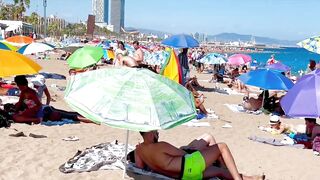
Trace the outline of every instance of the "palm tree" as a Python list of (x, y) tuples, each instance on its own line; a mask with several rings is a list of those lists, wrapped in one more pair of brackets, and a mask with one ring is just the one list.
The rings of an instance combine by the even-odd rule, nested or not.
[(15, 11), (16, 11), (18, 21), (19, 20), (23, 20), (23, 13), (27, 11), (25, 10), (30, 7), (30, 0), (14, 0), (14, 4), (16, 7)]

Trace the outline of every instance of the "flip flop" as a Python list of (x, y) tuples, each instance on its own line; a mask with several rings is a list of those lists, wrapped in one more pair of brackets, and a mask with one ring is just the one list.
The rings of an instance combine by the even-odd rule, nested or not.
[(29, 137), (38, 138), (47, 138), (47, 136), (43, 135), (38, 135), (31, 133), (30, 132)]
[(23, 132), (19, 132), (15, 134), (9, 134), (9, 136), (14, 137), (27, 137)]

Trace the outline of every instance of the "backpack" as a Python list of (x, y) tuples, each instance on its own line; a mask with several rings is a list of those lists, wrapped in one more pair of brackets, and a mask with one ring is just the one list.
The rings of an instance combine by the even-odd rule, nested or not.
[(11, 123), (9, 120), (9, 116), (5, 111), (1, 110), (0, 111), (0, 128), (5, 127), (3, 128), (7, 128), (10, 127)]

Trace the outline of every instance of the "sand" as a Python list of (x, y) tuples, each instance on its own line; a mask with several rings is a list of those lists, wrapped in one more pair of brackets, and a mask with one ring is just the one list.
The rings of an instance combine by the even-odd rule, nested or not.
[[(252, 142), (246, 138), (251, 135), (257, 135), (265, 137), (269, 137), (282, 138), (282, 136), (273, 136), (258, 129), (258, 125), (267, 125), (269, 116), (263, 115), (252, 115), (244, 113), (233, 113), (223, 104), (228, 103), (233, 104), (237, 104), (241, 102), (243, 96), (237, 95), (225, 95), (212, 92), (204, 92), (206, 97), (205, 102), (205, 106), (214, 110), (220, 119), (203, 120), (201, 121), (210, 123), (211, 127), (194, 127), (180, 126), (170, 130), (160, 131), (160, 140), (170, 142), (177, 146), (185, 145), (193, 139), (203, 133), (209, 133), (213, 134), (217, 141), (227, 143), (230, 148), (240, 172), (251, 175), (256, 175), (264, 173), (268, 179), (295, 180), (314, 180), (319, 179), (320, 165), (319, 157), (313, 155), (311, 150), (298, 149), (287, 147), (275, 147), (268, 145)], [(48, 179), (122, 179), (122, 170), (104, 170), (93, 172), (64, 174), (59, 171), (59, 166), (64, 163), (78, 151), (103, 142), (110, 142), (116, 139), (121, 142), (125, 142), (125, 131), (105, 126), (101, 126), (93, 124), (77, 124), (52, 127), (37, 125), (14, 124), (8, 129), (0, 128), (1, 141), (0, 144), (1, 149), (0, 154), (0, 179), (12, 180), (25, 179), (23, 180)], [(71, 110), (63, 99), (63, 92), (50, 85), (54, 84), (61, 86), (66, 86), (67, 80), (47, 80), (47, 85), (56, 102), (52, 102), (52, 106), (63, 109)], [(57, 73), (67, 75), (68, 68), (64, 61), (51, 60), (47, 61), (42, 60), (37, 62), (43, 67), (43, 71)], [(49, 138), (38, 139), (30, 137), (11, 137), (8, 135), (22, 130), (27, 136), (31, 133), (45, 135)], [(142, 140), (137, 132), (131, 132), (129, 142), (132, 146)], [(283, 122), (293, 124), (302, 124), (305, 122), (300, 119), (285, 119)], [(80, 141), (72, 142), (64, 141), (61, 139), (72, 135), (79, 137)], [(196, 74), (199, 80), (209, 80), (210, 74)], [(209, 84), (208, 82), (200, 81), (201, 84), (208, 88), (213, 88), (213, 84)], [(231, 124), (233, 128), (221, 128), (227, 123)]]

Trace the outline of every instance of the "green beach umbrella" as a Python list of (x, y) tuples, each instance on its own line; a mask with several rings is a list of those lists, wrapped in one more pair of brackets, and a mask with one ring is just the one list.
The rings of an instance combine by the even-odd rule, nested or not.
[(135, 131), (147, 131), (172, 128), (186, 122), (190, 121), (196, 117), (196, 112), (193, 95), (186, 88), (169, 79), (145, 69), (129, 68), (110, 68), (86, 72), (73, 76), (68, 84), (65, 94), (65, 99), (72, 109), (76, 111), (85, 117), (95, 122), (118, 128)]
[(85, 46), (85, 47), (78, 49), (67, 59), (67, 62), (70, 68), (77, 69), (82, 69), (89, 66), (93, 65), (100, 61), (103, 56), (103, 50), (101, 47), (97, 47)]

